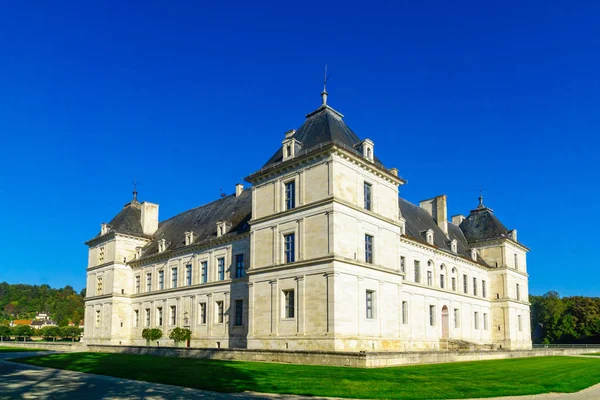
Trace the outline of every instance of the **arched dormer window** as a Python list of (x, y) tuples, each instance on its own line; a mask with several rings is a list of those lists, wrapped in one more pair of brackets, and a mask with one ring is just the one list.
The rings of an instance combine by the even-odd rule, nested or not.
[(457, 253), (458, 252), (457, 247), (457, 243), (458, 243), (456, 239), (453, 239), (450, 244), (451, 244), (451, 250), (453, 253)]

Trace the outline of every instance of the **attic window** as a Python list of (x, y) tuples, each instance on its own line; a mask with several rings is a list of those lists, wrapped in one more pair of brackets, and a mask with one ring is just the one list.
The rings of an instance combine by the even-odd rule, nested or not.
[(361, 143), (362, 153), (363, 157), (370, 161), (373, 161), (374, 155), (374, 144), (370, 139), (366, 139)]
[(430, 229), (426, 231), (426, 240), (428, 244), (433, 245), (434, 243), (434, 233), (432, 229)]
[(457, 253), (457, 240), (455, 239), (454, 238), (451, 242), (451, 250), (453, 253)]
[(221, 220), (217, 222), (217, 237), (219, 237), (227, 233), (231, 227), (231, 224), (227, 222)]
[(136, 254), (136, 258), (141, 258), (142, 252), (142, 247), (136, 247), (135, 250)]
[(185, 245), (187, 246), (192, 244), (194, 240), (194, 232), (188, 231), (189, 232), (185, 232)]
[(406, 234), (406, 230), (405, 223), (404, 221), (401, 221), (400, 226), (400, 233), (401, 235), (405, 235)]
[(110, 228), (108, 224), (102, 223), (101, 226), (101, 235), (103, 235), (107, 234), (110, 230)]
[(158, 252), (161, 253), (165, 251), (166, 249), (166, 240), (164, 239), (160, 239), (158, 242)]
[(471, 257), (473, 261), (477, 261), (477, 253), (476, 249), (471, 249)]

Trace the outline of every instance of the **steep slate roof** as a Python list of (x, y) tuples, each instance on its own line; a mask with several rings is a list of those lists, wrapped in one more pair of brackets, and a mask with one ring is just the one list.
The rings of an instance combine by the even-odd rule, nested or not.
[[(323, 105), (306, 116), (306, 120), (294, 134), (292, 137), (301, 143), (300, 149), (296, 148), (296, 154), (309, 151), (325, 144), (334, 143), (358, 154), (362, 154), (354, 146), (363, 141), (343, 122), (343, 115), (327, 105)], [(283, 149), (280, 147), (270, 159), (266, 163), (263, 168), (281, 162), (283, 158)], [(375, 163), (379, 166), (383, 166), (380, 160), (374, 156)]]
[(173, 250), (185, 246), (185, 232), (194, 231), (194, 244), (216, 239), (217, 229), (217, 222), (221, 220), (231, 224), (231, 229), (222, 237), (232, 237), (249, 231), (249, 221), (251, 216), (252, 204), (251, 190), (245, 190), (237, 197), (233, 194), (196, 208), (189, 210), (160, 223), (157, 231), (153, 236), (152, 241), (143, 248), (143, 257), (158, 253), (158, 240), (165, 239), (167, 243), (167, 250)]
[(469, 216), (460, 224), (460, 228), (463, 232), (466, 238), (469, 243), (499, 238), (509, 237), (508, 230), (493, 213), (492, 210), (480, 204), (476, 209), (471, 211)]
[[(141, 237), (149, 237), (143, 233), (141, 222), (141, 205), (135, 198), (131, 203), (126, 204), (122, 210), (109, 222), (111, 232), (123, 233)], [(101, 232), (99, 232), (96, 237), (101, 236)]]

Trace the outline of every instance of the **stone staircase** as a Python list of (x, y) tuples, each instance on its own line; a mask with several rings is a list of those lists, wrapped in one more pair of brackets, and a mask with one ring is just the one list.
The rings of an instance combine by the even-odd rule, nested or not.
[(440, 346), (440, 350), (453, 351), (491, 351), (499, 349), (496, 345), (486, 344), (479, 344), (466, 341), (462, 340), (450, 339), (441, 339), (439, 344)]

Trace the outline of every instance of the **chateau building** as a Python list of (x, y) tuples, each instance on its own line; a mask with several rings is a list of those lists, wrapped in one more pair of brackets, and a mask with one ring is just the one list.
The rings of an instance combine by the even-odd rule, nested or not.
[(146, 328), (160, 328), (164, 334), (161, 344), (169, 345), (168, 332), (176, 327), (186, 327), (192, 331), (191, 347), (355, 351), (392, 351), (445, 349), (460, 343), (486, 348), (529, 349), (531, 345), (526, 254), (529, 249), (517, 240), (517, 230), (508, 230), (480, 198), (477, 206), (466, 215), (447, 216), (447, 198), (443, 194), (415, 205), (399, 197), (399, 187), (406, 183), (395, 168), (386, 168), (375, 154), (375, 142), (369, 139), (361, 140), (344, 122), (343, 115), (327, 105), (327, 91), (322, 92), (322, 106), (306, 116), (305, 122), (296, 130), (287, 131), (277, 151), (262, 168), (246, 178), (251, 188), (238, 184), (234, 193), (160, 222), (158, 204), (137, 201), (137, 195), (107, 224), (102, 224), (99, 234), (86, 243), (89, 247), (84, 341), (88, 343), (123, 344), (146, 344), (140, 333)]

